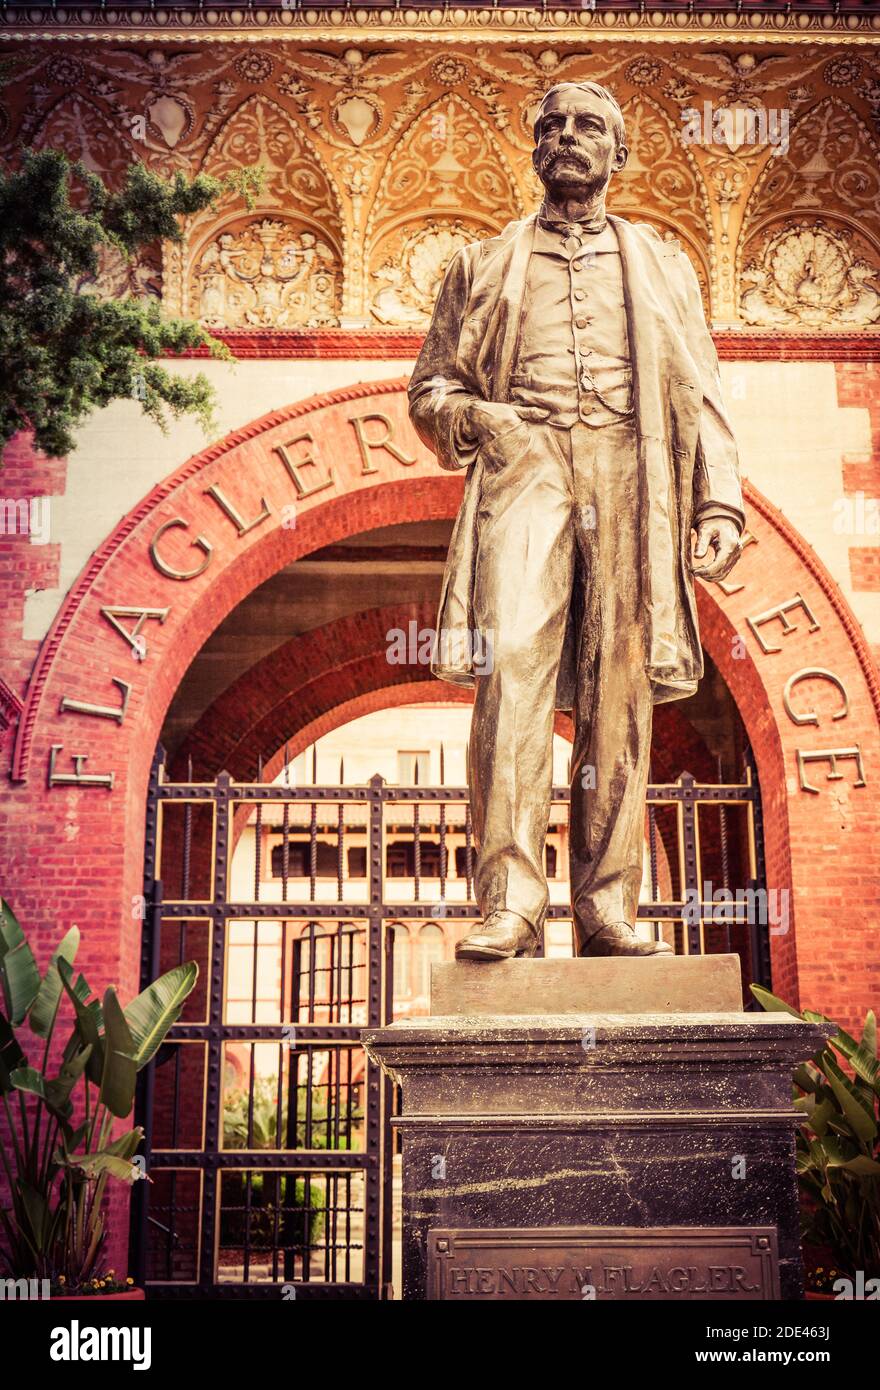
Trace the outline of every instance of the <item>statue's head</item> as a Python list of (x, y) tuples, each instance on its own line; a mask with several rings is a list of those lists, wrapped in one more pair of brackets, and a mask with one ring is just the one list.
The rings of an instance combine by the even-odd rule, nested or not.
[(534, 125), (535, 148), (532, 154), (534, 169), (553, 201), (591, 198), (606, 188), (612, 175), (624, 167), (628, 155), (622, 111), (612, 93), (594, 82), (562, 82), (549, 89), (540, 103)]

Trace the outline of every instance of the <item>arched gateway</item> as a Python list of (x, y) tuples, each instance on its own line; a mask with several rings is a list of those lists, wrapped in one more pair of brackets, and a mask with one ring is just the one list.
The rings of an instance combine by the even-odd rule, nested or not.
[[(137, 988), (142, 935), (146, 816), (153, 758), (166, 713), (190, 664), (223, 619), (263, 582), (296, 560), (360, 534), (407, 522), (449, 522), (457, 510), (463, 480), (438, 469), (409, 426), (403, 380), (355, 386), (272, 413), (200, 453), (151, 492), (108, 537), (74, 585), (41, 649), (20, 721), (3, 833), (5, 868), (39, 937), (54, 940), (71, 922), (88, 923), (83, 968), (89, 975), (89, 950), (100, 954), (100, 974), (129, 994)], [(769, 937), (773, 986), (785, 998), (847, 1017), (850, 979), (880, 957), (868, 883), (878, 881), (878, 803), (862, 790), (880, 775), (880, 688), (861, 633), (840, 592), (814, 554), (768, 501), (747, 485), (748, 545), (731, 581), (699, 590), (702, 644), (734, 701), (748, 738), (760, 786), (767, 888), (789, 898)], [(216, 776), (224, 768), (238, 782), (256, 783), (256, 754), (270, 754), (264, 777), (275, 776), (285, 742), (295, 753), (325, 731), (371, 709), (461, 695), (428, 681), (424, 666), (388, 666), (385, 635), (390, 627), (430, 626), (431, 608), (388, 598), (388, 603), (292, 639), (224, 692), (189, 733), (188, 748), (217, 816)], [(321, 1249), (328, 1254), (330, 1219), (346, 1224), (360, 1222), (366, 1254), (357, 1269), (328, 1266), (325, 1286), (377, 1286), (382, 1117), (371, 1092), (365, 1117), (353, 1114), (359, 1094), (347, 1043), (381, 966), (381, 934), (374, 920), (363, 959), (338, 912), (338, 928), (322, 943), (310, 928), (288, 943), (314, 1006), (293, 1045), (309, 1055), (323, 1043), (334, 1073), (326, 1083), (367, 1135), (363, 1157), (351, 1145), (320, 1143), (309, 1088), (306, 1110), (292, 1069), (284, 1113), (310, 1149), (335, 1148), (319, 1179), (297, 1155), (259, 1175), (263, 1219), (276, 1228), (269, 1241), (309, 1247), (313, 1221), (324, 1223)], [(166, 1162), (158, 1156), (151, 1231), (167, 1236), (166, 1277), (212, 1282), (212, 1273), (175, 1266), (174, 1230), (157, 1213), (195, 1211), (203, 1229), (185, 1242), (210, 1251), (212, 1223), (219, 1221), (233, 1245), (236, 1214), (256, 1201), (244, 1163), (228, 1152), (210, 1171), (184, 1156), (205, 1149), (204, 1132), (181, 1133), (178, 1101), (189, 1080), (216, 1115), (224, 1059), (195, 1026), (178, 1030), (173, 1115), (153, 1096), (152, 1123), (165, 1134)], [(346, 1002), (315, 1014), (315, 977), (348, 969)], [(200, 1009), (222, 1004), (223, 943), (215, 932)], [(181, 951), (189, 921), (194, 940), (200, 913), (183, 905), (174, 913)], [(848, 914), (840, 915), (841, 889), (856, 873), (862, 886)], [(222, 1218), (223, 1182), (242, 1185)], [(205, 902), (227, 870), (214, 859)], [(246, 1233), (237, 1259), (247, 1269), (251, 1254)], [(240, 1037), (257, 1044), (264, 1034), (244, 1028)], [(179, 789), (181, 806), (199, 797)], [(146, 947), (161, 949), (148, 930)], [(242, 1120), (252, 1136), (253, 1113)]]

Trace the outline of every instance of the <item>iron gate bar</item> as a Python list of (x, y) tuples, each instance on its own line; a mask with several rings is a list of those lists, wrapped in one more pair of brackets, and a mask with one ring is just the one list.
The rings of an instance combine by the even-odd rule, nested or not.
[[(365, 786), (303, 786), (234, 782), (225, 771), (213, 783), (180, 782), (166, 782), (161, 747), (150, 774), (145, 859), (145, 920), (140, 959), (145, 983), (160, 973), (162, 922), (181, 921), (179, 951), (185, 950), (186, 921), (210, 922), (210, 985), (205, 1022), (175, 1024), (166, 1044), (201, 1043), (205, 1054), (203, 1143), (201, 1149), (155, 1148), (156, 1062), (139, 1077), (138, 1112), (147, 1132), (143, 1149), (147, 1169), (165, 1170), (175, 1185), (179, 1174), (202, 1174), (198, 1208), (178, 1204), (172, 1191), (167, 1227), (150, 1217), (147, 1183), (135, 1185), (132, 1224), (136, 1281), (148, 1285), (147, 1252), (151, 1224), (161, 1228), (169, 1250), (182, 1246), (176, 1217), (197, 1210), (201, 1216), (196, 1282), (149, 1283), (150, 1297), (277, 1298), (281, 1254), (287, 1278), (287, 1251), (302, 1248), (304, 1277), (322, 1261), (325, 1280), (342, 1263), (348, 1277), (330, 1282), (296, 1282), (296, 1297), (376, 1299), (390, 1288), (392, 1212), (390, 1120), (394, 1093), (368, 1058), (358, 1082), (341, 1065), (343, 1051), (352, 1059), (360, 1050), (360, 1029), (390, 1023), (393, 1017), (393, 931), (387, 923), (438, 920), (437, 904), (419, 900), (423, 879), (437, 879), (433, 838), (429, 874), (420, 873), (425, 861), (425, 811), (439, 842), (438, 868), (443, 921), (468, 921), (479, 915), (472, 898), (474, 858), (469, 795), (467, 787), (392, 787), (377, 775)], [(363, 1149), (222, 1148), (224, 1054), (228, 1043), (250, 1044), (249, 1072), (253, 1081), (257, 1042), (290, 1046), (289, 1027), (296, 1031), (286, 1082), (296, 1098), (296, 1058), (324, 1051), (339, 1058), (327, 1078), (327, 1124), (353, 1138), (353, 1121), (363, 1120)], [(647, 788), (652, 860), (657, 859), (655, 809), (660, 804), (676, 807), (681, 900), (640, 904), (639, 919), (685, 927), (683, 908), (688, 907), (687, 948), (697, 954), (704, 948), (703, 925), (748, 927), (753, 977), (769, 985), (769, 937), (737, 904), (702, 901), (698, 805), (746, 806), (751, 889), (764, 884), (761, 805), (753, 761), (747, 752), (744, 783), (721, 785), (698, 783), (687, 773), (675, 784), (652, 784)], [(244, 1277), (256, 1258), (271, 1262), (272, 1283), (219, 1281), (220, 1174), (247, 1174), (241, 1205), (223, 1211), (253, 1212), (253, 1177), (259, 1173), (302, 1173), (308, 1211), (313, 1182), (324, 1183), (327, 1222), (324, 1246), (281, 1246), (279, 1206), (272, 1210), (273, 1245), (253, 1245), (250, 1221), (245, 1220)], [(261, 922), (336, 924), (335, 931), (302, 934), (291, 942), (294, 951), (308, 945), (309, 1011), (363, 1008), (363, 1023), (298, 1022), (304, 970), (296, 962), (287, 981), (288, 930), (281, 928), (280, 945), (282, 964), (277, 1023), (224, 1023), (228, 924), (253, 922), (253, 981), (256, 977)], [(181, 893), (191, 889), (193, 804), (211, 804), (211, 898), (165, 900), (159, 878), (164, 804), (184, 804)], [(254, 901), (229, 902), (231, 833), (238, 809), (251, 805), (255, 813)], [(397, 805), (409, 808), (398, 831), (413, 838), (413, 902), (386, 900), (385, 840)], [(319, 805), (337, 807), (320, 832), (336, 841), (337, 901), (317, 902)], [(298, 891), (309, 890), (309, 902), (290, 902), (290, 807), (298, 802), (310, 806), (308, 825), (296, 825), (296, 836), (308, 835), (308, 860), (298, 859)], [(281, 902), (261, 900), (264, 875), (263, 837), (281, 834)], [(447, 903), (449, 834), (463, 837), (464, 856), (454, 881), (466, 884), (467, 901)], [(345, 833), (367, 834), (365, 878), (345, 879)], [(329, 965), (325, 966), (327, 1000), (316, 998), (316, 942), (329, 941)], [(176, 1046), (172, 1142), (178, 1143), (182, 1047)], [(284, 1060), (279, 1053), (275, 1133), (280, 1143)], [(298, 1137), (298, 1103), (287, 1102), (287, 1139)], [(363, 1284), (350, 1281), (350, 1261), (355, 1249), (363, 1254)], [(366, 807), (366, 820), (346, 825), (345, 803)], [(266, 824), (263, 811), (266, 802), (281, 803), (280, 825)], [(363, 1206), (351, 1206), (351, 1180), (362, 1173)], [(570, 907), (553, 903), (546, 914), (551, 921), (571, 920)], [(352, 1243), (352, 1216), (363, 1212), (363, 1243)], [(253, 1141), (254, 1084), (248, 1097), (246, 1140)], [(365, 901), (344, 902), (344, 887), (365, 886)], [(571, 800), (567, 786), (552, 789), (553, 805), (563, 806)], [(725, 822), (722, 871), (726, 887), (729, 871), (728, 828)], [(308, 1135), (313, 1071), (309, 1060), (305, 1120)], [(355, 977), (365, 971), (365, 1000), (355, 999)], [(351, 1096), (363, 1090), (360, 1114), (351, 1109)], [(363, 939), (365, 959), (356, 958), (355, 945)], [(449, 807), (462, 810), (449, 825)], [(656, 892), (656, 866), (652, 867), (652, 892)], [(252, 1019), (257, 988), (251, 990)]]
[(368, 1170), (371, 1160), (369, 1154), (358, 1152), (334, 1151), (333, 1161), (328, 1163), (326, 1149), (288, 1151), (267, 1149), (251, 1150), (235, 1149), (213, 1153), (197, 1150), (153, 1151), (151, 1167), (178, 1170), (203, 1171), (211, 1165), (227, 1170), (244, 1170), (275, 1169), (282, 1170), (305, 1169), (313, 1173), (320, 1168), (321, 1175), (335, 1171)]

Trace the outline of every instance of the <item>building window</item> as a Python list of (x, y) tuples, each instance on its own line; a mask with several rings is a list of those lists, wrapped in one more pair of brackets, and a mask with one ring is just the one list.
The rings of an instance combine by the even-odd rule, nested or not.
[[(468, 878), (468, 851), (466, 845), (462, 845), (455, 848), (455, 870), (457, 878), (464, 879)], [(471, 878), (473, 878), (476, 865), (476, 850), (472, 845), (470, 859)]]
[(408, 751), (402, 750), (397, 753), (398, 765), (398, 772), (397, 785), (402, 786), (425, 786), (430, 784), (430, 753), (426, 750)]
[(409, 998), (411, 994), (411, 938), (409, 928), (403, 923), (394, 923), (391, 927), (393, 943), (393, 988), (395, 1001)]
[[(288, 848), (288, 878), (310, 878), (310, 846), (308, 842), (290, 842)], [(329, 877), (336, 878), (338, 870), (338, 857), (336, 844), (318, 840), (317, 846), (316, 871), (318, 877)], [(284, 844), (277, 844), (271, 850), (271, 873), (273, 878), (283, 878)]]
[(418, 939), (419, 951), (419, 994), (427, 997), (430, 992), (431, 965), (442, 962), (444, 957), (444, 935), (442, 930), (437, 924), (425, 924), (420, 930)]
[(557, 875), (557, 849), (554, 845), (547, 843), (545, 846), (545, 874), (548, 879), (555, 879)]
[(348, 875), (349, 879), (361, 879), (366, 878), (367, 874), (366, 846), (355, 847), (349, 848), (347, 853)]
[[(389, 843), (386, 849), (386, 876), (397, 878), (415, 878), (415, 845), (413, 840), (404, 841), (400, 840)], [(420, 878), (436, 878), (440, 876), (440, 845), (438, 840), (420, 839)]]

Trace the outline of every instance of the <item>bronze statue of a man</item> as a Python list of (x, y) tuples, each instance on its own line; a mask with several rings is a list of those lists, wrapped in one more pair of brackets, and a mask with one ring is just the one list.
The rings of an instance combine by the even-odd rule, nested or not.
[[(671, 950), (664, 942), (643, 942), (634, 931), (642, 874), (645, 801), (654, 703), (692, 695), (703, 672), (692, 576), (719, 581), (739, 557), (745, 521), (735, 444), (721, 398), (717, 356), (704, 317), (697, 277), (685, 253), (648, 226), (605, 214), (606, 188), (628, 159), (622, 113), (612, 94), (594, 83), (562, 83), (547, 91), (536, 114), (533, 165), (546, 190), (540, 211), (458, 251), (448, 267), (409, 389), (410, 416), (419, 435), (447, 469), (467, 469), (464, 497), (450, 544), (432, 670), (444, 679), (476, 686), (469, 752), (469, 782), (478, 855), (474, 889), (484, 922), (457, 947), (458, 957), (489, 961), (536, 953), (549, 900), (542, 859), (552, 794), (552, 744), (555, 708), (571, 710), (575, 729), (571, 771), (570, 878), (577, 950), (581, 956), (648, 955)], [(474, 663), (475, 633), (489, 659)]]

